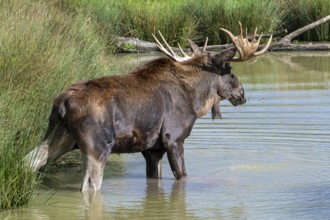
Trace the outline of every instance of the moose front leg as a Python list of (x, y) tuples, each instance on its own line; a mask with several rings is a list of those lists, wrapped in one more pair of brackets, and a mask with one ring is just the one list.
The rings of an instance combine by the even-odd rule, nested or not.
[(176, 179), (178, 180), (187, 175), (186, 172), (184, 160), (184, 152), (183, 143), (181, 142), (175, 142), (168, 146), (167, 150), (167, 154), (171, 169)]
[(146, 161), (146, 174), (148, 178), (161, 178), (162, 176), (162, 160), (163, 156), (166, 151), (164, 150), (145, 150), (147, 151), (143, 151), (142, 154), (144, 157)]

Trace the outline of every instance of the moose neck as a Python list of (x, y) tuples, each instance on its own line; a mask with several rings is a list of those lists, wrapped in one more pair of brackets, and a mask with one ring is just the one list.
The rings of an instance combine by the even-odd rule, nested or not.
[[(173, 86), (175, 92), (173, 94), (181, 91), (181, 97), (186, 101), (185, 107), (190, 106), (197, 117), (201, 117), (209, 112), (213, 105), (220, 101), (220, 97), (217, 95), (218, 85), (221, 80), (221, 76), (211, 72), (204, 71), (203, 68), (205, 66), (206, 60), (204, 56), (198, 56), (200, 57), (195, 57), (188, 61), (182, 62), (176, 62), (166, 58), (161, 58), (146, 64), (143, 68), (131, 73), (137, 77), (134, 81), (144, 81), (145, 84), (147, 81), (150, 88), (155, 85), (166, 85), (167, 82)], [(167, 88), (166, 87), (167, 92), (171, 93), (171, 89)], [(179, 86), (180, 90), (176, 90)], [(154, 76), (158, 75), (158, 77)]]
[(220, 98), (217, 93), (217, 84), (219, 81), (220, 76), (216, 75), (216, 74), (201, 72), (203, 76), (199, 82), (195, 87), (194, 90), (194, 100), (193, 104), (194, 110), (198, 118), (203, 116), (208, 113), (213, 106), (217, 104), (220, 100)]
[(221, 100), (217, 93), (219, 86), (221, 82), (221, 76), (213, 72), (215, 71), (205, 71), (206, 66), (207, 68), (205, 56), (200, 56), (202, 57), (197, 57), (180, 65), (180, 66), (194, 71), (188, 73), (186, 72), (180, 72), (179, 75), (184, 74), (184, 77), (180, 77), (183, 85), (188, 88), (192, 102), (193, 109), (197, 116), (197, 117), (201, 117), (208, 113), (213, 106), (217, 104)]

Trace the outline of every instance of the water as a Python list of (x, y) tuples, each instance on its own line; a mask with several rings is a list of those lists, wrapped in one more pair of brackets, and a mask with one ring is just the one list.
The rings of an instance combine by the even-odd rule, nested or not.
[(223, 119), (212, 121), (210, 114), (197, 121), (190, 137), (186, 140), (185, 147), (186, 168), (189, 176), (185, 180), (175, 181), (172, 175), (165, 157), (163, 163), (163, 180), (146, 180), (145, 175), (145, 162), (141, 154), (125, 155), (112, 155), (106, 168), (104, 180), (101, 192), (94, 195), (80, 194), (79, 189), (82, 178), (81, 167), (73, 167), (49, 174), (45, 180), (44, 186), (28, 206), (12, 211), (1, 212), (0, 218), (11, 219), (169, 219), (330, 219), (330, 52), (286, 53), (272, 53), (246, 63), (234, 64), (234, 71), (240, 78), (245, 88), (247, 100), (245, 105), (235, 108), (225, 101), (221, 105)]

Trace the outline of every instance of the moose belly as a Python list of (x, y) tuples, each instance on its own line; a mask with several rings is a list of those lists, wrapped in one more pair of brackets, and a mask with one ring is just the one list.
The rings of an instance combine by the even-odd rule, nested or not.
[(159, 144), (156, 144), (157, 140), (160, 140), (158, 132), (146, 132), (142, 133), (142, 132), (138, 130), (134, 130), (128, 134), (121, 136), (116, 137), (114, 146), (112, 150), (113, 153), (132, 153), (141, 152), (145, 150), (151, 149), (156, 147)]

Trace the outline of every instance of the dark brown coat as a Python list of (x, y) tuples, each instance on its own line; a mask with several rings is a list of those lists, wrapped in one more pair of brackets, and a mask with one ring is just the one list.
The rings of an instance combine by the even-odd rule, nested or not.
[(161, 159), (166, 151), (174, 176), (178, 179), (186, 175), (184, 162), (183, 145), (184, 141), (189, 135), (196, 119), (204, 115), (213, 107), (214, 114), (220, 114), (217, 107), (220, 99), (228, 99), (235, 105), (245, 103), (243, 88), (237, 78), (231, 73), (229, 64), (223, 64), (223, 60), (218, 64), (214, 62), (206, 55), (200, 55), (190, 60), (179, 63), (167, 58), (162, 58), (154, 60), (135, 71), (126, 75), (106, 77), (76, 83), (65, 90), (55, 99), (49, 121), (49, 125), (42, 144), (28, 155), (37, 155), (32, 168), (37, 169), (76, 147), (80, 148), (84, 158), (85, 174), (82, 190), (99, 190), (101, 186), (104, 167), (110, 153), (128, 153), (141, 152), (146, 159), (147, 177), (161, 177)]

